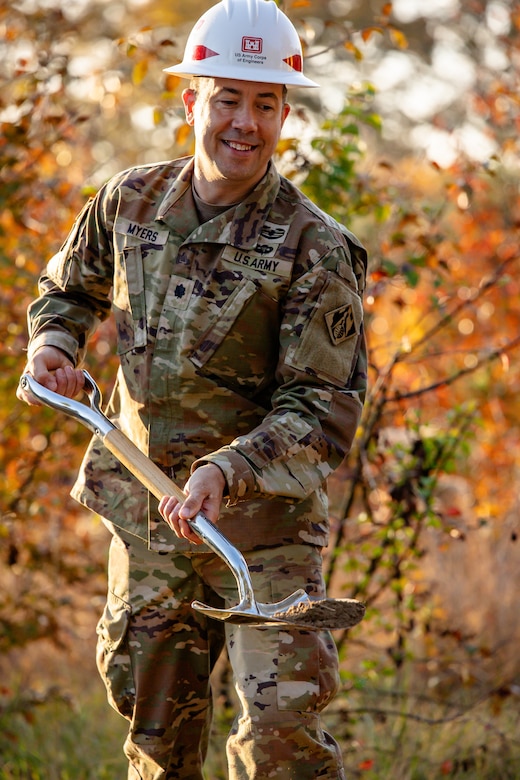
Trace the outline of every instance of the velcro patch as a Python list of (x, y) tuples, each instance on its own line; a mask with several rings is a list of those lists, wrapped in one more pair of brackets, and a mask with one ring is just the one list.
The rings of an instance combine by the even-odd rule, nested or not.
[(222, 252), (222, 258), (228, 262), (239, 265), (260, 273), (269, 274), (280, 277), (289, 278), (292, 272), (293, 265), (292, 261), (283, 260), (277, 257), (266, 257), (254, 251), (246, 252), (231, 246), (226, 246)]
[(118, 217), (115, 222), (114, 229), (116, 233), (120, 233), (139, 243), (149, 244), (158, 246), (162, 246), (166, 244), (169, 234), (169, 230), (158, 230), (155, 224), (149, 225), (142, 225), (122, 217)]
[(269, 222), (265, 222), (261, 230), (262, 237), (268, 241), (279, 244), (286, 240), (289, 229), (289, 225), (281, 225)]
[(185, 310), (188, 306), (195, 282), (192, 280), (176, 275), (172, 274), (170, 278), (169, 286), (165, 296), (164, 305), (164, 309), (176, 309)]
[(330, 311), (325, 314), (325, 319), (331, 340), (334, 345), (338, 345), (352, 336), (356, 334), (356, 326), (352, 304), (348, 303)]

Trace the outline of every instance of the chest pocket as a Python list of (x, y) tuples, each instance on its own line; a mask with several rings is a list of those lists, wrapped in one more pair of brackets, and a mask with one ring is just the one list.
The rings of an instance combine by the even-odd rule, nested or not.
[(117, 252), (116, 258), (113, 287), (113, 306), (118, 336), (118, 355), (133, 349), (145, 348), (147, 341), (147, 335), (145, 293), (142, 251), (141, 245), (134, 244), (123, 247)]
[(143, 351), (148, 344), (153, 322), (158, 315), (154, 308), (155, 304), (165, 293), (169, 279), (169, 271), (164, 271), (176, 254), (176, 246), (170, 246), (171, 233), (154, 222), (142, 224), (120, 215), (115, 220), (113, 233), (115, 261), (114, 266), (113, 293), (113, 305), (118, 334), (118, 353), (122, 354), (132, 350)]
[(202, 374), (248, 398), (254, 397), (273, 381), (278, 358), (280, 320), (277, 301), (265, 294), (253, 280), (244, 278), (227, 299), (221, 308), (207, 319), (208, 326), (191, 349), (189, 358)]

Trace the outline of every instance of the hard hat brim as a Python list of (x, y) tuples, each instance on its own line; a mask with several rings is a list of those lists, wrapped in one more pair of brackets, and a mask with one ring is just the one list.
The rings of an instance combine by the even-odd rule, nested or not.
[(210, 68), (201, 64), (199, 68), (191, 61), (188, 68), (186, 63), (182, 62), (177, 65), (162, 69), (167, 73), (173, 74), (185, 78), (200, 77), (221, 78), (260, 83), (282, 84), (289, 88), (318, 88), (320, 85), (299, 72), (288, 69), (285, 74), (278, 69), (266, 69), (252, 65), (248, 70), (249, 78), (245, 78), (244, 67), (230, 68), (229, 66), (222, 68), (222, 73), (216, 65)]

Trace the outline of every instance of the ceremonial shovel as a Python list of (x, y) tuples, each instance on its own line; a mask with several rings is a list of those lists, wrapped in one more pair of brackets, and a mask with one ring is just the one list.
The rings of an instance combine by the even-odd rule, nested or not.
[[(347, 629), (359, 623), (364, 616), (365, 608), (361, 602), (353, 599), (312, 598), (301, 588), (283, 600), (273, 603), (261, 603), (256, 601), (247, 564), (242, 554), (203, 513), (199, 513), (188, 522), (200, 538), (215, 553), (222, 558), (231, 570), (237, 582), (239, 602), (235, 607), (224, 609), (214, 608), (198, 601), (191, 603), (194, 609), (212, 618), (231, 623), (258, 626), (271, 626), (308, 629)], [(182, 502), (185, 498), (183, 491), (162, 472), (160, 468), (135, 446), (101, 411), (101, 392), (88, 372), (84, 370), (85, 380), (85, 391), (89, 397), (90, 407), (52, 391), (41, 385), (27, 373), (21, 379), (22, 387), (43, 403), (78, 420), (99, 437), (110, 452), (158, 499), (172, 495)]]

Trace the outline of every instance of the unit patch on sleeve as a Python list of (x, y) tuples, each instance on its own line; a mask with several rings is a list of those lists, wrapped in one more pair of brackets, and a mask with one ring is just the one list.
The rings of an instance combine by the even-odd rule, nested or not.
[(337, 345), (349, 338), (357, 333), (353, 309), (351, 303), (347, 303), (339, 307), (328, 312), (324, 315), (331, 340), (334, 345)]

